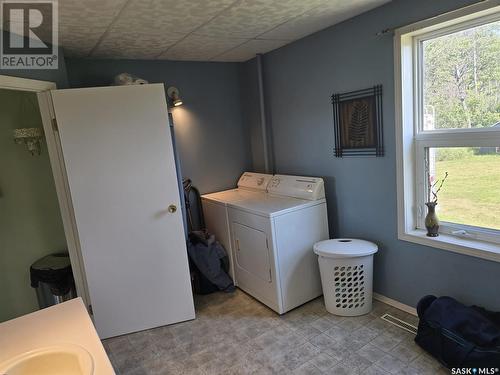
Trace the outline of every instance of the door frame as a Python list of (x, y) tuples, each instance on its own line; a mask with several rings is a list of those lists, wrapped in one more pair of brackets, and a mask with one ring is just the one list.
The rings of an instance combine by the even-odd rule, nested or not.
[(50, 91), (57, 88), (55, 83), (47, 81), (29, 79), (4, 75), (0, 75), (0, 89), (34, 92), (37, 94), (40, 113), (42, 121), (49, 158), (56, 189), (57, 196), (69, 253), (77, 294), (80, 298), (81, 297), (91, 313), (90, 305), (90, 301), (80, 248), (79, 238), (74, 215), (72, 202), (66, 174), (66, 170), (62, 153), (61, 145), (54, 116)]

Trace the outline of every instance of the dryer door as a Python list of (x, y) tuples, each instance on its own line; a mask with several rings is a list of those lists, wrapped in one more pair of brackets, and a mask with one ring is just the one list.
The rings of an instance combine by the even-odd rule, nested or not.
[(238, 287), (279, 313), (283, 313), (280, 291), (278, 286), (279, 274), (277, 269), (273, 245), (273, 228), (271, 219), (243, 211), (235, 208), (229, 207), (228, 212), (234, 256), (235, 276), (238, 281)]
[(270, 283), (272, 281), (271, 272), (271, 268), (269, 252), (267, 236), (264, 232), (235, 222), (233, 225), (233, 231), (235, 238), (236, 256), (236, 260), (239, 267), (240, 268), (262, 280)]

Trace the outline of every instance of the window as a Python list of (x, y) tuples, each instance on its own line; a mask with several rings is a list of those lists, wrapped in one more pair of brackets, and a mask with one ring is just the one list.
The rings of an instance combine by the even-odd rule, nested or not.
[(463, 25), (464, 29), (457, 31), (453, 28), (446, 34), (446, 29), (439, 32), (437, 36), (432, 33), (423, 35), (416, 39), (417, 47), (421, 56), (421, 76), (423, 108), (423, 130), (450, 129), (472, 129), (489, 128), (500, 121), (499, 95), (500, 83), (500, 21), (491, 21), (489, 17), (484, 19), (485, 24), (475, 26)]
[[(403, 239), (500, 261), (500, 7), (490, 7), (486, 4), (478, 4), (397, 30), (395, 43), (396, 69), (396, 116), (398, 172), (398, 234)], [(435, 198), (430, 190), (433, 185), (435, 190), (446, 175), (446, 180), (437, 197), (437, 212), (441, 222), (440, 230), (441, 236), (435, 239), (425, 238), (425, 228), (426, 202)]]

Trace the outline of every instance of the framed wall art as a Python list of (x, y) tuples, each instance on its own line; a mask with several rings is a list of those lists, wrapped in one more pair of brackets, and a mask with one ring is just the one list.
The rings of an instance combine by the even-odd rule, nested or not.
[(382, 86), (378, 85), (371, 88), (351, 92), (332, 95), (333, 113), (335, 137), (335, 141), (334, 152), (336, 157), (353, 156), (375, 156), (379, 157), (384, 155), (383, 140), (382, 94)]

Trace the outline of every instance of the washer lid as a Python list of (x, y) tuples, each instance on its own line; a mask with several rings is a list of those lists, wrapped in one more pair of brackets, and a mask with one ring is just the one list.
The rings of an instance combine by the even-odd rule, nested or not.
[(283, 196), (277, 196), (261, 193), (257, 193), (252, 198), (233, 202), (228, 202), (228, 206), (232, 208), (237, 209), (253, 214), (266, 217), (273, 217), (320, 204), (326, 204), (324, 199), (314, 201), (294, 198)]
[(359, 239), (341, 238), (333, 239), (317, 242), (313, 247), (315, 254), (331, 258), (345, 258), (367, 256), (376, 253), (378, 250), (378, 246), (371, 242)]
[(201, 196), (202, 200), (208, 200), (226, 204), (231, 202), (235, 202), (251, 198), (257, 195), (267, 194), (263, 192), (238, 188), (237, 188), (233, 189), (214, 193), (205, 194)]

